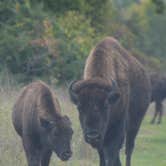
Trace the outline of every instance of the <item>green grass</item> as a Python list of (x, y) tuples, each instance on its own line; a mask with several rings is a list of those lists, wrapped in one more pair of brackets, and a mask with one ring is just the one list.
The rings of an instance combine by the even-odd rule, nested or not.
[[(150, 107), (150, 109), (144, 120), (137, 138), (135, 148), (132, 159), (132, 166), (166, 166), (166, 116), (165, 116), (161, 125), (150, 125), (149, 123), (152, 114), (148, 113), (153, 111), (153, 107)], [(11, 123), (11, 109), (18, 93), (13, 91), (6, 93), (6, 91), (1, 90), (0, 95), (0, 166), (27, 166), (20, 138), (16, 134)], [(66, 162), (61, 161), (54, 155), (52, 156), (50, 165), (52, 166), (56, 165), (61, 166), (95, 166), (99, 165), (98, 162), (98, 157), (96, 151), (89, 146), (84, 141), (82, 137), (82, 132), (79, 124), (77, 111), (76, 111), (74, 106), (70, 102), (66, 92), (59, 89), (58, 91), (58, 95), (61, 105), (63, 114), (68, 114), (72, 121), (74, 130), (74, 134), (72, 144), (73, 152), (74, 152), (73, 156), (70, 161)], [(125, 160), (124, 147), (121, 152), (121, 157), (123, 165), (124, 166)]]

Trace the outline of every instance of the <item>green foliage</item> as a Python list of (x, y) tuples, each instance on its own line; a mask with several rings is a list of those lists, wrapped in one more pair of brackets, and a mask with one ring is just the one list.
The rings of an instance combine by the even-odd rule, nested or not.
[(79, 11), (82, 10), (83, 6), (85, 5), (84, 2), (85, 4), (84, 0), (31, 0), (32, 4), (38, 3), (42, 2), (43, 3), (45, 8), (48, 10), (50, 10), (58, 14), (63, 14), (63, 13), (68, 11), (71, 10)]
[(90, 21), (84, 17), (85, 16), (79, 14), (78, 12), (74, 12), (70, 11), (65, 14), (57, 19), (58, 22), (63, 33), (63, 38), (55, 29), (55, 38), (60, 39), (59, 42), (59, 55), (60, 55), (57, 59), (55, 70), (55, 74), (59, 77), (57, 78), (62, 81), (69, 80), (80, 77), (82, 69), (83, 69), (85, 59), (89, 53), (89, 52), (93, 45), (96, 38), (97, 38), (95, 35), (94, 30), (90, 25)]
[[(101, 32), (103, 22), (107, 16), (109, 11), (109, 9), (111, 6), (111, 1), (107, 0), (68, 0), (30, 0), (32, 6), (36, 6), (40, 3), (43, 3), (45, 9), (50, 12), (50, 11), (57, 15), (62, 15), (66, 12), (71, 11), (76, 11), (82, 15), (82, 14), (86, 16), (89, 20), (90, 19), (92, 25), (99, 31), (100, 30)], [(99, 23), (100, 21), (100, 25)]]
[(132, 46), (135, 47), (143, 52), (151, 56), (161, 57), (165, 56), (164, 52), (166, 52), (166, 48), (165, 46), (166, 40), (163, 34), (165, 34), (166, 18), (166, 14), (161, 15), (157, 15), (154, 10), (153, 5), (149, 2), (151, 1), (146, 1), (140, 5), (138, 5), (130, 6), (129, 11), (130, 15), (127, 19), (127, 20), (129, 24), (129, 28), (135, 35), (136, 36), (134, 44), (135, 42), (136, 44)]
[(156, 6), (156, 11), (158, 14), (162, 14), (164, 12), (165, 8), (165, 1), (163, 0), (152, 0), (152, 1)]
[(1, 22), (0, 26), (2, 26), (2, 24), (7, 23), (10, 18), (11, 20), (11, 15), (13, 18), (14, 14), (14, 13), (13, 9), (12, 11), (13, 3), (11, 3), (11, 0), (6, 0), (4, 4), (4, 1), (0, 1), (0, 24)]
[(106, 0), (102, 1), (98, 0), (47, 0), (7, 0), (3, 1), (0, 1), (0, 44), (0, 72), (6, 69), (17, 78), (22, 78), (18, 81), (27, 81), (39, 78), (50, 79), (54, 78), (58, 82), (63, 83), (75, 79), (80, 78), (86, 58), (88, 55), (92, 47), (103, 37), (108, 35), (116, 37), (122, 44), (124, 46), (135, 54), (137, 54), (137, 58), (143, 60), (145, 66), (159, 70), (165, 70), (166, 67), (165, 58), (166, 47), (165, 46), (166, 40), (165, 35), (166, 31), (164, 27), (166, 27), (166, 13), (156, 14), (156, 7), (152, 1), (153, 0), (146, 0), (142, 1), (138, 0), (134, 1), (128, 0), (123, 1), (121, 0)]
[[(8, 21), (5, 25), (2, 19), (1, 23), (2, 23), (0, 36), (1, 40), (0, 41), (0, 53), (1, 69), (2, 71), (4, 67), (6, 67), (14, 74), (20, 73), (21, 72), (31, 79), (34, 75), (42, 76), (40, 75), (46, 74), (47, 71), (45, 70), (43, 66), (47, 66), (48, 53), (47, 49), (38, 45), (36, 46), (32, 44), (32, 41), (36, 39), (40, 38), (44, 30), (44, 25), (43, 27), (42, 22), (45, 16), (44, 17), (42, 13), (38, 13), (42, 10), (38, 9), (34, 10), (36, 11), (31, 11), (27, 6), (23, 5), (22, 6), (17, 3), (16, 2), (13, 6), (12, 10), (14, 11), (13, 17), (8, 19)], [(6, 7), (7, 11), (9, 10)]]
[[(142, 54), (145, 60), (146, 59), (147, 64), (146, 66), (150, 64), (151, 69), (164, 70), (165, 67), (166, 69), (165, 60), (165, 56), (166, 49), (165, 45), (166, 41), (165, 35), (166, 19), (166, 13), (165, 13), (158, 15), (155, 10), (155, 5), (150, 1), (152, 0), (146, 0), (144, 1), (140, 1), (140, 3), (134, 3), (130, 2), (127, 6), (121, 6), (121, 11), (117, 14), (116, 15), (117, 18), (113, 26), (115, 26), (117, 22), (118, 22), (117, 27), (118, 28), (114, 28), (113, 35), (117, 37), (125, 47), (133, 52), (137, 51), (137, 57), (141, 59), (142, 59)], [(117, 9), (119, 6), (116, 5)]]
[[(28, 3), (18, 4), (20, 3), (13, 3), (13, 7), (11, 8), (14, 13), (13, 17), (3, 24), (2, 24), (0, 36), (1, 37), (0, 46), (0, 62), (1, 60), (0, 70), (3, 70), (4, 67), (9, 69), (10, 72), (14, 74), (22, 74), (26, 80), (30, 80), (36, 77), (48, 77), (52, 76), (61, 82), (67, 81), (73, 78), (78, 78), (80, 75), (86, 57), (96, 38), (97, 38), (94, 33), (94, 28), (91, 27), (90, 23), (90, 19), (88, 19), (83, 15), (77, 12), (71, 11), (67, 12), (60, 16), (51, 16), (47, 13), (43, 12), (42, 5), (35, 6), (35, 8), (31, 8)], [(8, 12), (8, 8), (5, 8), (6, 9)]]

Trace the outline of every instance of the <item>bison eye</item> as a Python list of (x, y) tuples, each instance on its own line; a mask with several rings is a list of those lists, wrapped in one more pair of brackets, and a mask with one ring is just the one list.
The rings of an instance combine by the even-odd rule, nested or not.
[(47, 129), (51, 129), (53, 126), (54, 125), (52, 121), (47, 120), (43, 118), (40, 118), (40, 120), (41, 126)]
[(120, 93), (116, 92), (113, 92), (109, 94), (108, 98), (108, 102), (111, 104), (113, 104), (117, 102), (120, 97)]

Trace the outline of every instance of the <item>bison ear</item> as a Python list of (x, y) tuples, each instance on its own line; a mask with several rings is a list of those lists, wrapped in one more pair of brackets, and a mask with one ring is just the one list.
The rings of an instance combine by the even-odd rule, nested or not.
[(113, 92), (110, 92), (107, 99), (109, 104), (114, 104), (118, 101), (120, 97), (120, 93), (115, 91), (111, 91)]
[(40, 118), (40, 123), (43, 128), (50, 129), (54, 126), (52, 125), (55, 125), (53, 121), (50, 121), (46, 119), (42, 118)]

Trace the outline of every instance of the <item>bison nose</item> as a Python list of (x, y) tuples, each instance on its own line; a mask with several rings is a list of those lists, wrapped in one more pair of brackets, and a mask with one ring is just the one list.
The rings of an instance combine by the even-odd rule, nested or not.
[(94, 130), (94, 131), (87, 132), (86, 135), (87, 140), (96, 140), (100, 138), (98, 137), (100, 137), (98, 132)]
[(72, 155), (72, 152), (70, 151), (66, 151), (62, 153), (62, 159), (65, 161), (69, 159)]

